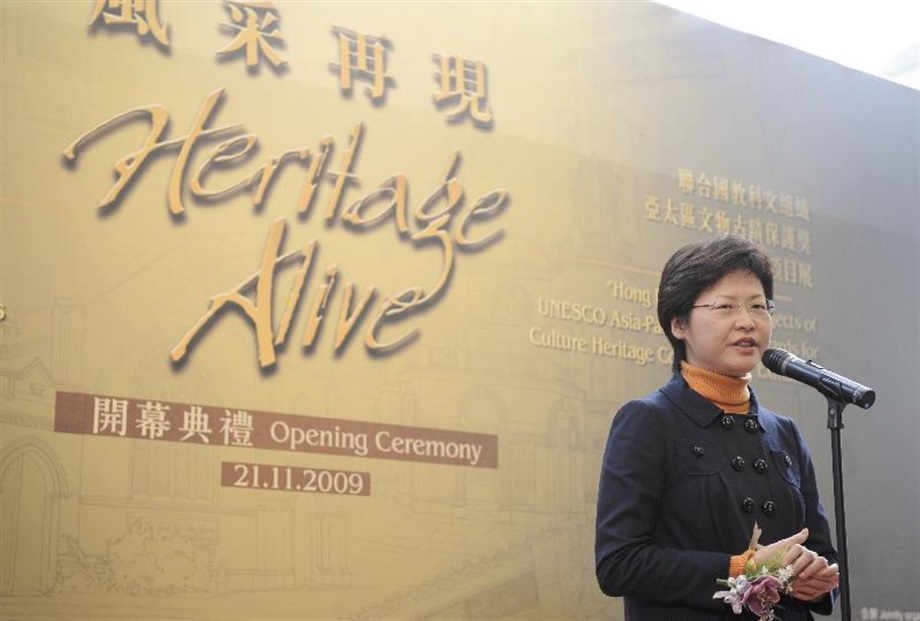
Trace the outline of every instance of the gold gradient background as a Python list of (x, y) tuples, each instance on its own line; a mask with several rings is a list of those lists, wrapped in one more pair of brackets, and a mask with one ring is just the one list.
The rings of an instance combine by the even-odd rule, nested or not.
[[(648, 222), (642, 205), (649, 193), (679, 199), (678, 167), (713, 171), (810, 197), (816, 288), (780, 287), (787, 312), (819, 318), (817, 334), (777, 331), (777, 338), (805, 339), (853, 375), (878, 388), (889, 380), (829, 338), (862, 322), (856, 298), (831, 274), (836, 241), (866, 234), (881, 266), (916, 253), (910, 162), (899, 155), (913, 143), (883, 129), (829, 153), (819, 136), (842, 135), (846, 116), (859, 108), (832, 93), (859, 91), (890, 124), (916, 125), (908, 93), (820, 61), (644, 3), (276, 3), (288, 71), (216, 59), (231, 37), (218, 27), (231, 21), (221, 2), (159, 2), (159, 17), (171, 29), (168, 53), (126, 31), (89, 26), (93, 2), (3, 2), (2, 10), (2, 324), (2, 548), (0, 617), (17, 619), (619, 619), (621, 604), (598, 593), (593, 574), (593, 524), (597, 474), (611, 415), (624, 400), (653, 389), (668, 377), (668, 366), (534, 347), (527, 339), (531, 327), (658, 348), (667, 345), (661, 336), (543, 318), (535, 311), (539, 299), (563, 300), (645, 315), (655, 311), (610, 296), (610, 281), (652, 291), (665, 256), (701, 233)], [(435, 282), (441, 252), (401, 242), (391, 224), (360, 235), (320, 220), (332, 187), (323, 181), (308, 219), (300, 220), (294, 211), (302, 179), (293, 166), (281, 173), (266, 204), (257, 211), (245, 194), (215, 204), (196, 204), (185, 192), (186, 217), (171, 219), (165, 198), (176, 150), (149, 163), (116, 207), (101, 215), (96, 206), (114, 181), (113, 162), (140, 146), (146, 124), (128, 123), (86, 144), (72, 169), (61, 160), (67, 145), (100, 123), (139, 105), (162, 104), (170, 111), (169, 139), (185, 134), (208, 94), (221, 87), (227, 94), (209, 126), (241, 125), (260, 140), (254, 161), (212, 176), (209, 186), (236, 179), (284, 151), (335, 140), (330, 170), (338, 170), (353, 125), (365, 123), (364, 143), (353, 170), (361, 185), (346, 191), (343, 206), (366, 194), (395, 172), (407, 175), (412, 209), (436, 188), (455, 149), (467, 202), (501, 187), (512, 197), (503, 213), (474, 227), (473, 233), (503, 230), (501, 240), (479, 251), (458, 253), (452, 281), (437, 303), (385, 332), (419, 329), (419, 339), (393, 356), (373, 357), (363, 349), (363, 328), (339, 357), (332, 352), (333, 324), (342, 297), (339, 288), (314, 351), (299, 351), (307, 309), (302, 309), (273, 370), (259, 369), (252, 327), (237, 313), (226, 314), (195, 343), (184, 366), (172, 367), (168, 354), (205, 311), (210, 296), (233, 288), (257, 268), (270, 223), (287, 219), (286, 252), (315, 239), (320, 244), (305, 306), (327, 264), (339, 266), (342, 280), (386, 294)], [(54, 433), (55, 391), (71, 391), (498, 435), (498, 468), (492, 469)], [(340, 497), (220, 487), (222, 460), (371, 472), (370, 497)], [(493, 128), (448, 122), (431, 100), (438, 87), (434, 54), (463, 56), (486, 64)], [(350, 98), (338, 89), (336, 26), (390, 39), (387, 74), (395, 78), (382, 105), (372, 105), (359, 79)], [(804, 418), (803, 430), (815, 450), (825, 504), (831, 505), (830, 462), (815, 394), (771, 379), (760, 392), (776, 408)], [(834, 163), (865, 152), (889, 153), (887, 217), (870, 217)], [(858, 535), (854, 537), (853, 580), (862, 602), (889, 601), (890, 592), (868, 580), (875, 563)], [(910, 573), (916, 561), (891, 549), (892, 574)], [(771, 100), (797, 84), (810, 84), (795, 103)], [(914, 435), (879, 437), (876, 446), (910, 446)], [(291, 282), (289, 272), (278, 277), (276, 317)], [(905, 587), (892, 606), (920, 608)], [(850, 112), (815, 116), (831, 100)], [(884, 270), (906, 284), (916, 271)], [(853, 521), (871, 535), (856, 501)], [(819, 151), (831, 161), (808, 172)], [(852, 310), (832, 314), (832, 297)], [(879, 311), (903, 320), (901, 307)]]

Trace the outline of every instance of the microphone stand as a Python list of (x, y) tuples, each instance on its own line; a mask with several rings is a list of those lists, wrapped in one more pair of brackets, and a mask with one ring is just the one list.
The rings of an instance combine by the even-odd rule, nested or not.
[(827, 427), (831, 432), (833, 477), (838, 555), (839, 583), (841, 621), (851, 621), (851, 612), (849, 590), (847, 555), (847, 546), (844, 499), (840, 430), (844, 427), (842, 419), (842, 412), (846, 404), (827, 395), (828, 409)]

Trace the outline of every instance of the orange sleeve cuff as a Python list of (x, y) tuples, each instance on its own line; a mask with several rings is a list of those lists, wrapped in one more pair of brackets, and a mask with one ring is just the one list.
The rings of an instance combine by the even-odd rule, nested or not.
[(730, 557), (729, 572), (729, 577), (736, 577), (742, 574), (747, 563), (751, 559), (754, 554), (754, 550), (749, 549), (740, 555), (734, 555)]

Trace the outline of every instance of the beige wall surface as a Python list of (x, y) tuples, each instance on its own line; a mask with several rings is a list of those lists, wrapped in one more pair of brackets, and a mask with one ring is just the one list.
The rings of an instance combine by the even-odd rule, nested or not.
[[(778, 308), (774, 344), (875, 387), (880, 397), (871, 411), (847, 410), (844, 437), (852, 597), (856, 615), (917, 614), (920, 602), (909, 578), (918, 574), (918, 407), (908, 392), (918, 376), (918, 93), (649, 3), (96, 1), (38, 2), (0, 2), (0, 526), (0, 617), (7, 619), (620, 619), (621, 602), (600, 595), (593, 576), (593, 521), (599, 464), (611, 418), (619, 405), (662, 384), (670, 374), (670, 350), (656, 323), (655, 298), (659, 266), (675, 247), (704, 236), (735, 231), (763, 243), (775, 258)], [(770, 406), (797, 418), (813, 451), (826, 507), (834, 509), (826, 405), (816, 391), (758, 369), (754, 385)]]

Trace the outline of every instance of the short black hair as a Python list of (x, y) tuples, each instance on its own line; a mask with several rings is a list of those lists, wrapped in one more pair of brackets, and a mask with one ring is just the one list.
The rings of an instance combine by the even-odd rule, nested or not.
[(674, 351), (672, 370), (679, 371), (681, 361), (686, 360), (686, 350), (684, 342), (673, 335), (671, 324), (674, 318), (686, 319), (693, 305), (701, 293), (712, 286), (728, 274), (737, 271), (749, 272), (761, 281), (766, 299), (773, 299), (773, 272), (771, 260), (763, 248), (754, 242), (736, 235), (721, 235), (701, 240), (684, 246), (673, 253), (664, 266), (659, 283), (657, 309), (659, 322)]

